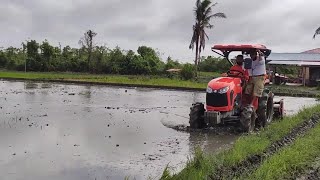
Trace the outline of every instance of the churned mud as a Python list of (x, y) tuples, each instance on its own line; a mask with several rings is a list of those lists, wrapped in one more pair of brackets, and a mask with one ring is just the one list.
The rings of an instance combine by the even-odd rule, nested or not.
[[(219, 128), (215, 130), (194, 131), (187, 129), (189, 108), (192, 103), (205, 100), (205, 93), (180, 91), (168, 91), (155, 89), (115, 87), (50, 83), (0, 81), (0, 178), (6, 180), (33, 180), (52, 179), (67, 180), (108, 179), (123, 180), (126, 176), (138, 179), (146, 179), (150, 176), (157, 180), (168, 163), (174, 172), (181, 170), (196, 146), (200, 146), (207, 152), (214, 153), (230, 146), (235, 141), (239, 134), (232, 126)], [(287, 106), (293, 106), (287, 110), (294, 112), (302, 106), (316, 104), (315, 99), (307, 98), (285, 98)]]
[(320, 178), (320, 168), (318, 167), (319, 168), (311, 169), (309, 170), (306, 175), (300, 176), (302, 177), (297, 178), (297, 180), (319, 180)]
[(315, 127), (320, 121), (320, 114), (316, 114), (318, 115), (315, 115), (309, 120), (304, 121), (302, 124), (296, 127), (287, 135), (280, 140), (277, 141), (273, 143), (263, 152), (259, 154), (253, 155), (249, 157), (245, 160), (234, 166), (230, 167), (226, 167), (222, 166), (223, 167), (219, 168), (215, 174), (210, 176), (211, 179), (231, 179), (235, 177), (243, 176), (247, 174), (249, 174), (254, 170), (267, 158), (278, 152), (281, 149), (292, 144), (295, 140), (297, 138), (302, 136), (310, 130), (310, 129)]
[[(184, 124), (175, 125), (169, 124), (163, 124), (166, 126), (175, 130), (183, 132), (183, 131), (188, 132), (197, 132), (213, 134), (218, 135), (229, 135), (227, 134), (239, 135), (243, 133), (243, 131), (240, 127), (240, 124), (236, 122), (229, 122), (228, 124), (224, 125), (220, 125), (216, 127), (212, 127), (203, 129), (191, 129), (188, 124), (184, 123)], [(274, 102), (280, 101), (282, 98), (284, 101), (285, 112), (285, 116), (290, 116), (296, 114), (299, 110), (310, 107), (318, 103), (316, 99), (312, 98), (301, 98), (293, 97), (275, 96), (274, 98)], [(204, 100), (205, 100), (205, 96), (206, 95), (202, 94), (202, 99), (199, 100), (199, 102), (205, 103)]]
[(319, 180), (320, 178), (320, 157), (317, 157), (315, 161), (310, 168), (306, 169), (306, 171), (304, 172), (298, 172), (298, 176), (297, 178), (293, 178), (291, 179), (302, 180)]

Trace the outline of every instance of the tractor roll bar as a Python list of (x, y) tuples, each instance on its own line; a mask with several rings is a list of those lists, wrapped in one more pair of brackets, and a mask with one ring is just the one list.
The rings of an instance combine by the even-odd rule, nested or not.
[[(266, 46), (258, 44), (240, 45), (235, 45), (231, 44), (229, 45), (214, 45), (211, 49), (213, 52), (227, 59), (230, 64), (233, 65), (233, 64), (229, 58), (230, 53), (234, 51), (241, 51), (241, 54), (249, 54), (251, 51), (259, 49), (265, 56), (267, 58), (271, 54), (271, 50), (266, 48)], [(222, 52), (222, 53), (217, 52), (216, 50), (218, 50)], [(266, 64), (267, 63), (271, 61), (266, 60)]]

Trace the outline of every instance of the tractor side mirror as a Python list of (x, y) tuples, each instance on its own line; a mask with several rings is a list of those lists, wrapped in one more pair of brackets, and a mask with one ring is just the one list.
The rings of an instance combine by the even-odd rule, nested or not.
[(252, 59), (250, 58), (245, 58), (244, 61), (244, 69), (251, 69), (252, 67)]

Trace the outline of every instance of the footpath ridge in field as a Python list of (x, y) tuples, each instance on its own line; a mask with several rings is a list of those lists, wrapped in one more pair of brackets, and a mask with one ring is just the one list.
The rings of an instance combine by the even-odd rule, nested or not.
[(253, 155), (249, 157), (245, 160), (232, 167), (223, 167), (219, 168), (217, 172), (213, 175), (209, 176), (212, 180), (217, 179), (222, 179), (226, 178), (227, 179), (231, 179), (235, 177), (243, 176), (247, 174), (251, 174), (264, 160), (271, 156), (275, 154), (280, 150), (294, 143), (295, 139), (301, 136), (304, 136), (308, 131), (309, 130), (315, 127), (320, 121), (320, 117), (318, 114), (313, 116), (310, 120), (305, 121), (300, 125), (299, 126), (294, 128), (291, 132), (280, 140), (277, 141), (273, 143), (263, 152), (262, 153)]
[[(59, 79), (49, 78), (38, 78), (18, 77), (20, 78), (14, 77), (1, 77), (0, 75), (0, 80), (17, 81), (23, 81), (44, 82), (65, 83), (77, 84), (88, 85), (105, 85), (109, 86), (126, 87), (131, 87), (152, 88), (158, 89), (175, 90), (192, 91), (201, 92), (205, 92), (206, 90), (205, 85), (206, 87), (206, 83), (199, 83), (193, 82), (195, 83), (195, 87), (186, 85), (177, 86), (179, 85), (159, 84), (157, 83), (153, 84), (149, 84), (145, 82), (138, 82), (140, 83), (132, 82), (106, 82), (97, 80), (81, 79), (63, 79), (57, 78)], [(277, 89), (277, 90), (273, 91), (273, 93), (277, 96), (303, 97), (315, 98), (319, 98), (320, 95), (318, 93), (304, 92), (287, 92), (283, 91)], [(187, 83), (190, 84), (190, 82)]]
[[(283, 120), (274, 122), (265, 129), (258, 133), (240, 137), (234, 144), (232, 148), (220, 153), (213, 155), (205, 155), (198, 152), (191, 161), (188, 162), (186, 168), (179, 173), (175, 174), (162, 179), (206, 179), (211, 175), (211, 179), (231, 179), (232, 177), (237, 178), (245, 171), (243, 170), (248, 164), (252, 171), (247, 171), (247, 175), (256, 170), (260, 165), (264, 163), (264, 160), (274, 156), (276, 154), (283, 149), (295, 143), (294, 139), (298, 139), (303, 136), (311, 130), (318, 124), (319, 120), (320, 105), (316, 105), (316, 106), (302, 110), (296, 115), (284, 118)], [(214, 175), (221, 169), (234, 170), (240, 167), (243, 172), (232, 173), (228, 176), (224, 175)], [(227, 171), (223, 171), (219, 173), (223, 173), (231, 173)]]
[[(264, 161), (255, 171), (248, 176), (243, 176), (239, 179), (251, 180), (260, 179), (299, 179), (300, 174), (307, 174), (306, 177), (310, 176), (311, 178), (317, 175), (318, 168), (312, 168), (314, 161), (319, 157), (320, 151), (319, 144), (320, 146), (320, 125), (318, 124), (313, 128), (308, 131), (305, 135), (296, 139), (293, 144), (287, 147), (282, 149), (278, 152)], [(315, 170), (315, 171), (307, 173), (310, 168)], [(316, 179), (320, 179), (319, 175)]]

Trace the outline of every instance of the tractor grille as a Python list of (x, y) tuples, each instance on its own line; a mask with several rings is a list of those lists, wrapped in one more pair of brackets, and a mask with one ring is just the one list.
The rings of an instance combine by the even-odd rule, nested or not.
[(228, 106), (228, 102), (227, 93), (223, 94), (215, 93), (207, 93), (206, 96), (206, 103), (208, 106), (217, 107), (223, 107)]

